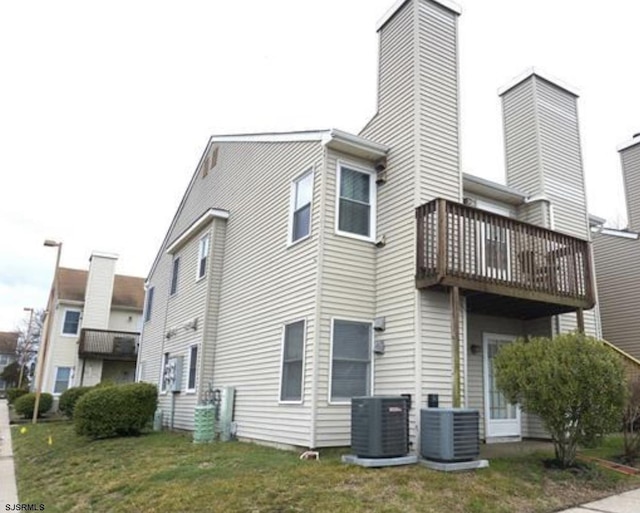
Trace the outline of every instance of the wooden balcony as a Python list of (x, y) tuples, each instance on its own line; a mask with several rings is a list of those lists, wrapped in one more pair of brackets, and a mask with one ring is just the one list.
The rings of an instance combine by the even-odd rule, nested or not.
[(437, 288), (458, 287), (466, 297), (467, 311), (493, 315), (529, 319), (592, 308), (595, 302), (589, 242), (521, 221), (442, 199), (436, 199), (417, 208), (417, 256), (416, 287), (421, 288)]
[(79, 356), (82, 358), (94, 358), (111, 360), (136, 361), (137, 355), (137, 350), (140, 334), (137, 332), (127, 332), (91, 329), (82, 329), (79, 341)]

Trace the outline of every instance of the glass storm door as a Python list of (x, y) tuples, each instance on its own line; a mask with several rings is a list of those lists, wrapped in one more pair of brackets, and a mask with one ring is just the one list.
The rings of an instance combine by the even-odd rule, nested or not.
[(486, 333), (483, 336), (484, 384), (485, 426), (485, 438), (516, 437), (521, 437), (521, 417), (518, 405), (508, 403), (505, 397), (496, 387), (493, 366), (493, 359), (502, 345), (512, 342), (516, 337), (509, 335), (490, 334)]

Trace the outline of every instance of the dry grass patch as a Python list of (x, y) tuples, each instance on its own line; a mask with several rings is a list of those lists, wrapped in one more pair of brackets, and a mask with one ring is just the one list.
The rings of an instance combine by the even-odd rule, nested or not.
[[(182, 512), (190, 511), (268, 513), (298, 512), (479, 513), (549, 512), (639, 486), (640, 478), (622, 476), (592, 467), (580, 474), (546, 469), (541, 462), (551, 454), (522, 455), (491, 460), (491, 468), (471, 473), (443, 474), (417, 466), (380, 469), (366, 469), (340, 464), (338, 450), (322, 451), (321, 461), (300, 461), (296, 454), (249, 444), (236, 443), (195, 445), (187, 434), (154, 433), (134, 438), (89, 441), (74, 434), (72, 424), (28, 426), (26, 435), (15, 428), (13, 434), (20, 500), (24, 503), (44, 503), (48, 512)], [(49, 434), (53, 443), (48, 445)]]

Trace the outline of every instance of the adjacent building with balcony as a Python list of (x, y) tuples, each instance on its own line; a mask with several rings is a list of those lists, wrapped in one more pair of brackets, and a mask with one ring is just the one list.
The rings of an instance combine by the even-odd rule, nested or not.
[(603, 335), (606, 340), (640, 361), (640, 288), (640, 134), (635, 134), (630, 140), (622, 144), (618, 149), (620, 156), (627, 210), (628, 226), (624, 229), (603, 228), (602, 224), (594, 230), (594, 253)]
[[(491, 361), (499, 347), (519, 337), (548, 336), (578, 328), (599, 336), (582, 163), (575, 90), (536, 70), (529, 71), (500, 90), (505, 132), (506, 186), (461, 172), (458, 49), (458, 7), (448, 0), (407, 0), (398, 2), (379, 24), (378, 111), (357, 136), (333, 129), (302, 132), (211, 136), (147, 277), (146, 308), (139, 358), (139, 379), (160, 385), (160, 405), (178, 429), (193, 429), (194, 407), (211, 387), (235, 386), (234, 420), (238, 437), (272, 444), (313, 448), (350, 445), (350, 399), (358, 395), (411, 395), (411, 436), (417, 445), (418, 413), (430, 394), (438, 394), (440, 406), (461, 405), (480, 409), (482, 436), (487, 442), (546, 436), (540, 422), (506, 401), (495, 385)], [(179, 377), (167, 387), (167, 368)]]
[(58, 396), (71, 386), (91, 386), (103, 381), (120, 382), (134, 382), (144, 297), (144, 280), (140, 278), (115, 274), (117, 255), (93, 251), (88, 271), (62, 267), (58, 269), (53, 292), (53, 311), (48, 313), (46, 322), (51, 323), (44, 363), (40, 357), (37, 365), (44, 364), (43, 385), (42, 390)]

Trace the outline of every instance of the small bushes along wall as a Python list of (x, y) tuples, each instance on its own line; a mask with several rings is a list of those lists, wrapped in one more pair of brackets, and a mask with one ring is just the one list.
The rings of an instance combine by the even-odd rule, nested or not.
[(71, 387), (60, 395), (58, 410), (69, 418), (73, 418), (74, 409), (77, 402), (82, 396), (91, 390), (93, 390), (93, 387)]
[(76, 403), (74, 413), (74, 419), (75, 429), (78, 434), (87, 436), (91, 438), (103, 438), (119, 436), (134, 436), (139, 434), (142, 430), (151, 425), (157, 405), (157, 386), (147, 383), (133, 383), (128, 384), (95, 388), (84, 394)]
[(25, 388), (9, 388), (6, 392), (9, 404), (13, 404), (18, 398), (29, 393), (29, 390)]
[[(14, 408), (17, 413), (25, 418), (31, 418), (33, 415), (35, 404), (36, 393), (27, 393), (15, 400)], [(38, 416), (42, 415), (51, 409), (53, 402), (53, 396), (48, 393), (41, 393), (38, 408)]]

